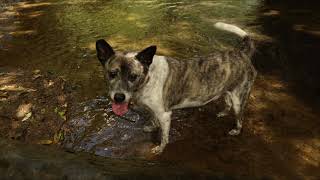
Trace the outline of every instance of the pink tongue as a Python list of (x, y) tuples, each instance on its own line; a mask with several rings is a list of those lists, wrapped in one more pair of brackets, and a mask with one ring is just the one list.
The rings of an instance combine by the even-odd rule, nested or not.
[(115, 114), (121, 116), (128, 112), (128, 103), (122, 103), (120, 104), (116, 103), (112, 103), (112, 109)]

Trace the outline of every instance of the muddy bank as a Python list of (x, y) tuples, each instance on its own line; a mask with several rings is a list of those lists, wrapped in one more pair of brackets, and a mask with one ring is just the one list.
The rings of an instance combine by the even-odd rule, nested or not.
[(28, 145), (2, 139), (0, 139), (0, 174), (1, 179), (83, 179), (110, 179), (114, 180), (119, 179), (197, 179), (228, 179), (232, 176), (227, 176), (223, 174), (216, 174), (203, 171), (197, 172), (177, 164), (147, 161), (129, 160), (121, 160), (95, 157), (82, 154), (75, 154), (59, 151), (57, 149), (36, 145)]

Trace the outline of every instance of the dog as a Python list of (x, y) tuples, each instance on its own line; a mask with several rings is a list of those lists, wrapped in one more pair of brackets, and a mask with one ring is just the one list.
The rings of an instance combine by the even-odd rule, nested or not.
[(120, 116), (124, 115), (128, 111), (129, 105), (133, 100), (136, 104), (146, 107), (151, 113), (153, 118), (151, 119), (152, 125), (143, 127), (145, 131), (149, 132), (161, 128), (161, 144), (151, 149), (154, 154), (160, 154), (169, 142), (169, 133), (171, 121), (171, 115), (173, 110), (182, 108), (203, 106), (212, 101), (222, 98), (225, 102), (225, 109), (217, 114), (218, 117), (227, 116), (229, 112), (233, 112), (235, 119), (235, 127), (229, 131), (229, 135), (237, 135), (241, 132), (243, 115), (244, 109), (257, 73), (251, 62), (251, 59), (254, 52), (254, 43), (245, 31), (234, 25), (219, 22), (214, 24), (215, 28), (235, 34), (242, 38), (240, 47), (226, 52), (215, 52), (211, 54), (205, 59), (200, 58), (187, 60), (180, 60), (168, 57), (156, 55), (157, 46), (150, 46), (137, 53), (131, 53), (115, 52), (111, 46), (103, 39), (97, 40), (96, 45), (97, 57), (103, 67), (108, 89), (108, 93), (112, 101), (112, 109), (114, 113)]

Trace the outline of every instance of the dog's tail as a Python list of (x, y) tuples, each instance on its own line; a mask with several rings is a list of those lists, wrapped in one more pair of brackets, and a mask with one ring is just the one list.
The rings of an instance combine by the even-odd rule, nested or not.
[(220, 30), (227, 31), (237, 35), (241, 37), (242, 39), (241, 47), (241, 51), (245, 53), (250, 57), (253, 55), (255, 49), (254, 44), (252, 40), (249, 36), (247, 32), (246, 32), (240, 28), (234, 25), (224, 23), (220, 22), (218, 22), (214, 24), (214, 27)]

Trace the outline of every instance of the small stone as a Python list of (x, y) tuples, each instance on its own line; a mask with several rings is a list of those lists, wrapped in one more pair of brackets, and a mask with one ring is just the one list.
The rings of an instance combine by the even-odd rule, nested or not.
[(41, 72), (39, 71), (41, 70), (37, 69), (32, 72), (35, 74), (39, 74)]

